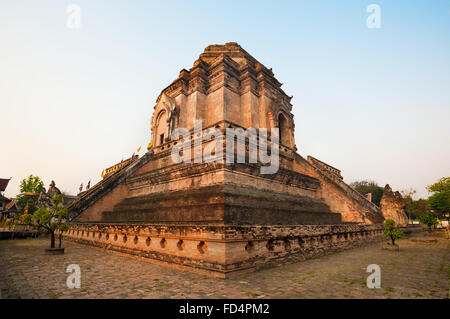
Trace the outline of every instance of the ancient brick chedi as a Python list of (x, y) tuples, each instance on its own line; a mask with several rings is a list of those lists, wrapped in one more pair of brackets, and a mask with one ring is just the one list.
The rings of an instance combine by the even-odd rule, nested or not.
[[(291, 97), (287, 96), (272, 72), (235, 43), (208, 46), (190, 70), (182, 70), (176, 80), (161, 92), (156, 101), (151, 122), (151, 146), (143, 157), (132, 159), (70, 204), (69, 212), (73, 227), (65, 236), (79, 242), (130, 254), (169, 265), (188, 267), (220, 277), (225, 277), (288, 260), (299, 260), (319, 254), (355, 246), (380, 238), (384, 219), (379, 208), (346, 184), (339, 170), (311, 156), (305, 158), (298, 154), (294, 139), (294, 126)], [(198, 160), (195, 143), (201, 152), (211, 148), (213, 137), (203, 138), (212, 131), (224, 133), (229, 128), (240, 129), (267, 129), (266, 133), (255, 138), (244, 137), (246, 162), (225, 161), (228, 140), (223, 142), (223, 154), (216, 148), (213, 153), (224, 160), (210, 162)], [(255, 162), (249, 160), (253, 143), (261, 143), (262, 137), (267, 137), (268, 144), (277, 143), (279, 151), (279, 169), (273, 174), (263, 174), (260, 169), (265, 165), (259, 156)], [(183, 153), (183, 157), (192, 161), (176, 162), (171, 155), (173, 148), (192, 142), (193, 148), (191, 154)], [(185, 128), (190, 138), (172, 138), (175, 129)], [(271, 128), (278, 128), (280, 139), (276, 143), (276, 132)], [(195, 121), (201, 124), (201, 131), (196, 130)], [(241, 152), (232, 145), (233, 154)]]

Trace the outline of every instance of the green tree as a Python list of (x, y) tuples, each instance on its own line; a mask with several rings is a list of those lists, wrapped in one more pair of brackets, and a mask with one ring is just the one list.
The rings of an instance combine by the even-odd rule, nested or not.
[(381, 197), (382, 197), (384, 191), (384, 187), (379, 186), (376, 181), (369, 181), (364, 180), (360, 181), (356, 181), (351, 183), (350, 186), (357, 191), (363, 195), (367, 195), (365, 194), (370, 193), (372, 194), (372, 202), (378, 206), (380, 206)]
[(416, 191), (412, 189), (404, 191), (401, 192), (405, 205), (405, 211), (409, 218), (414, 219), (415, 219), (422, 215), (427, 213), (429, 209), (428, 202), (424, 199), (420, 199), (416, 200), (412, 197), (416, 194)]
[(386, 219), (385, 222), (384, 236), (390, 238), (393, 246), (395, 245), (395, 240), (402, 238), (404, 235), (403, 231), (397, 228), (394, 220), (390, 219)]
[(443, 177), (437, 182), (431, 185), (427, 186), (427, 190), (433, 194), (428, 198), (428, 203), (431, 209), (437, 214), (442, 215), (450, 212), (450, 177)]
[(434, 213), (429, 212), (429, 213), (419, 216), (419, 222), (429, 227), (429, 232), (431, 232), (433, 226), (437, 225), (438, 224), (438, 220)]
[(35, 209), (36, 204), (38, 197), (42, 190), (44, 186), (43, 181), (37, 176), (33, 176), (32, 174), (27, 178), (22, 180), (20, 184), (20, 193), (17, 197), (17, 205), (20, 211), (24, 212), (28, 204), (28, 212), (32, 213)]
[(69, 224), (66, 223), (66, 219), (68, 214), (68, 210), (62, 205), (63, 197), (62, 195), (57, 195), (51, 199), (53, 207), (50, 209), (44, 208), (40, 208), (33, 213), (35, 214), (26, 214), (22, 215), (22, 222), (31, 225), (35, 225), (39, 228), (44, 228), (49, 232), (51, 236), (51, 240), (50, 247), (55, 249), (55, 232), (59, 230), (59, 247), (61, 249), (62, 233), (69, 229)]
[(437, 182), (433, 184), (426, 187), (429, 192), (440, 192), (438, 193), (445, 192), (450, 192), (450, 177), (443, 177)]

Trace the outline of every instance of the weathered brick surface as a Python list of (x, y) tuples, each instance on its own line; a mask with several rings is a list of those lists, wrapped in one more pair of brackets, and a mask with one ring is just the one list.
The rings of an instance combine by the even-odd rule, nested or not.
[(129, 254), (170, 265), (190, 267), (208, 272), (214, 276), (227, 277), (246, 270), (253, 270), (281, 263), (302, 260), (321, 255), (367, 244), (381, 239), (382, 231), (382, 226), (376, 225), (360, 225), (352, 224), (330, 225), (265, 226), (217, 226), (165, 225), (143, 224), (134, 225), (126, 224), (74, 224), (71, 230), (65, 235), (67, 239), (92, 246), (106, 248), (113, 251)]
[(397, 190), (397, 192), (393, 192), (388, 183), (384, 189), (384, 191), (380, 203), (380, 208), (382, 212), (385, 219), (391, 219), (395, 221), (395, 223), (401, 226), (406, 226), (408, 223), (408, 217), (404, 210), (405, 204), (401, 195)]

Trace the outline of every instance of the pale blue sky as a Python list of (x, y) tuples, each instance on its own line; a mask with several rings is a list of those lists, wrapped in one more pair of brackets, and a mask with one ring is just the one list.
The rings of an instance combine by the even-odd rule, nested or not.
[[(272, 68), (286, 93), (293, 96), (296, 144), (301, 155), (312, 155), (340, 169), (347, 183), (359, 179), (372, 179), (383, 185), (388, 182), (396, 191), (413, 187), (422, 196), (427, 196), (425, 186), (450, 173), (450, 1), (220, 1), (123, 1), (1, 0), (0, 5), (0, 113), (2, 132), (0, 166), (0, 178), (14, 177), (5, 195), (17, 195), (20, 180), (31, 173), (42, 178), (47, 186), (53, 178), (61, 190), (75, 195), (80, 184), (99, 182), (102, 169), (130, 156), (140, 146), (145, 149), (150, 137), (150, 118), (159, 92), (174, 80), (182, 68), (189, 69), (207, 45), (235, 41), (267, 67)], [(81, 7), (81, 29), (75, 30), (66, 27), (66, 8), (73, 2)], [(371, 2), (381, 6), (381, 29), (368, 29), (366, 8)]]

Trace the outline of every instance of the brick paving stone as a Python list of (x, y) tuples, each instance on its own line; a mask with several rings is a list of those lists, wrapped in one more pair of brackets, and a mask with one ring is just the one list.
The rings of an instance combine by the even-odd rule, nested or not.
[[(0, 285), (2, 298), (174, 298), (370, 298), (449, 298), (449, 281), (450, 277), (449, 258), (450, 241), (439, 239), (437, 243), (414, 242), (407, 238), (398, 241), (401, 248), (399, 252), (380, 250), (380, 244), (374, 244), (296, 263), (279, 266), (225, 280), (213, 278), (190, 271), (181, 271), (107, 251), (65, 241), (66, 251), (64, 255), (48, 256), (43, 252), (48, 244), (48, 238), (0, 240)], [(381, 268), (381, 289), (369, 289), (366, 285), (367, 274), (366, 267), (370, 264), (378, 264)], [(66, 284), (68, 274), (65, 269), (71, 264), (78, 264), (81, 269), (81, 289), (69, 289)]]

